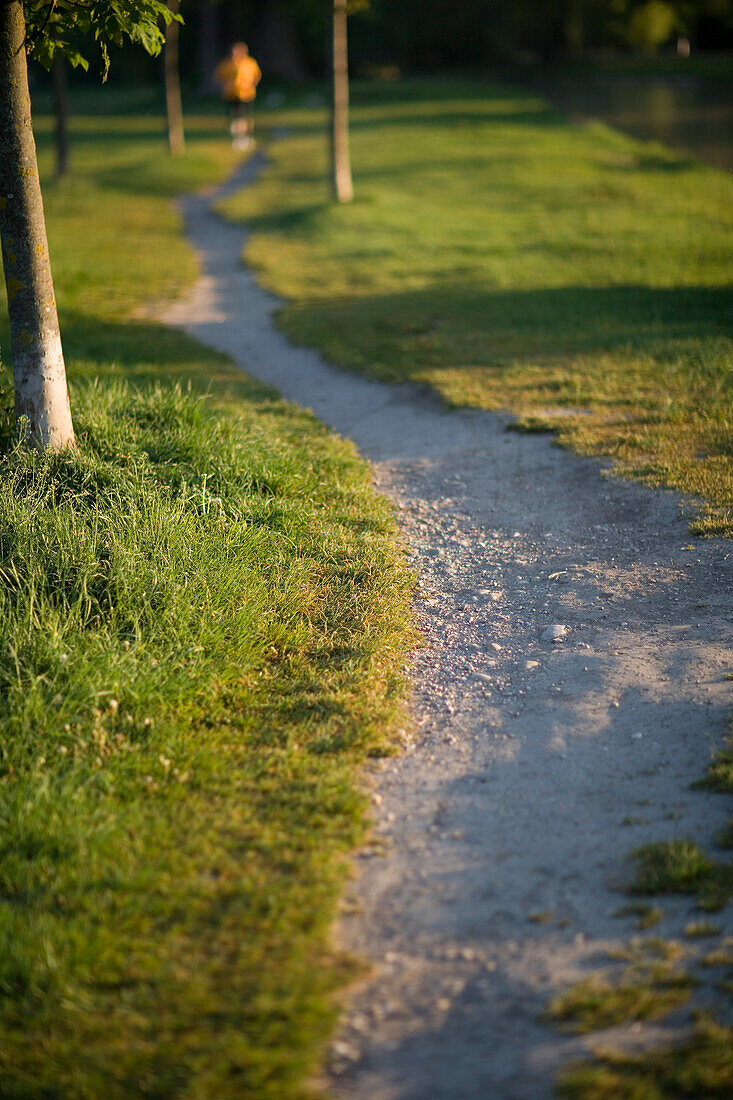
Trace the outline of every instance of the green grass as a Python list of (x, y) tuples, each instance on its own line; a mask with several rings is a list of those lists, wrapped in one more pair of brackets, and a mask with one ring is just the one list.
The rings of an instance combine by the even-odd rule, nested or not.
[[(733, 895), (733, 862), (712, 859), (699, 846), (688, 840), (677, 839), (651, 843), (632, 850), (631, 857), (637, 865), (636, 879), (629, 889), (633, 893), (654, 895), (673, 894), (697, 894), (700, 908), (714, 911), (724, 908)], [(729, 737), (725, 747), (716, 751), (704, 777), (692, 784), (693, 788), (729, 793), (733, 790), (733, 743)], [(733, 848), (733, 817), (717, 833), (715, 838), (718, 847), (725, 849)]]
[(653, 975), (661, 964), (661, 973), (664, 977), (667, 972), (664, 963), (684, 959), (687, 954), (686, 948), (678, 941), (658, 936), (643, 937), (633, 936), (628, 944), (608, 950), (608, 955), (611, 959), (628, 963), (627, 973), (633, 977), (640, 975), (647, 977)]
[[(731, 1056), (733, 1029), (697, 1013), (694, 1026), (684, 1041), (673, 1047), (657, 1047), (632, 1056), (602, 1047), (594, 1041), (588, 1061), (573, 1063), (563, 1068), (556, 1082), (555, 1095), (578, 1100), (641, 1100), (686, 1097), (705, 1098), (728, 1097), (733, 1085), (733, 1060)], [(688, 954), (680, 943), (654, 938), (643, 940), (635, 938), (628, 949), (616, 955), (630, 964), (616, 982), (597, 975), (564, 991), (550, 1004), (546, 1016), (563, 1030), (585, 1034), (630, 1022), (660, 1019), (687, 1002), (698, 981), (669, 964)], [(730, 953), (721, 948), (698, 961), (704, 966), (729, 968)], [(715, 935), (719, 932), (708, 923), (699, 922), (686, 928), (686, 935), (691, 938)], [(730, 998), (730, 982), (717, 982), (717, 989)]]
[(705, 920), (697, 920), (687, 924), (684, 931), (686, 937), (691, 939), (715, 937), (719, 935), (722, 930), (720, 926)]
[(608, 1052), (587, 1064), (577, 1064), (565, 1070), (559, 1081), (557, 1093), (568, 1100), (677, 1100), (681, 1097), (693, 1097), (697, 1100), (726, 1100), (733, 1092), (733, 1028), (701, 1018), (689, 1039), (680, 1044), (631, 1056)]
[(733, 941), (728, 937), (727, 946), (722, 946), (706, 954), (701, 960), (702, 965), (709, 967), (723, 967), (727, 968), (733, 972), (733, 952), (731, 948), (733, 945)]
[[(703, 1100), (733, 1095), (733, 1028), (708, 1016), (699, 1018), (691, 1033), (677, 1046), (652, 1049), (633, 1057), (613, 1051), (596, 1051), (590, 1061), (574, 1063), (563, 1068), (556, 1081), (556, 1095), (573, 1100), (670, 1100), (683, 1096)], [(683, 959), (687, 953), (680, 943), (659, 938), (633, 939), (630, 946), (612, 954), (630, 964), (622, 982), (614, 984), (596, 976), (558, 996), (549, 1007), (547, 1016), (566, 1029), (590, 1032), (630, 1017), (630, 1013), (665, 1007), (656, 982), (669, 970), (669, 962)], [(686, 839), (655, 842), (637, 848), (630, 853), (638, 872), (629, 892), (650, 895), (697, 894), (700, 909), (722, 910), (733, 895), (733, 864), (711, 859), (699, 846)], [(714, 986), (728, 1001), (732, 994), (730, 937), (696, 961), (705, 968), (722, 968), (726, 976)], [(730, 745), (716, 753), (705, 777), (692, 786), (726, 792), (732, 790), (730, 772)], [(721, 936), (722, 928), (708, 920), (689, 921), (683, 932), (692, 941)], [(656, 913), (658, 920), (663, 912), (642, 902), (633, 902), (616, 911), (616, 916), (637, 915), (639, 928), (648, 927), (647, 918)], [(733, 817), (716, 838), (719, 847), (733, 847)], [(660, 963), (649, 962), (656, 956)]]
[(617, 917), (634, 916), (637, 918), (637, 927), (642, 930), (646, 930), (658, 924), (663, 915), (662, 910), (657, 907), (641, 902), (635, 902), (620, 907), (613, 915)]
[[(108, 93), (104, 89), (92, 99), (86, 96), (72, 106), (71, 174), (60, 182), (52, 181), (51, 120), (47, 115), (36, 115), (36, 131), (52, 262), (67, 346), (75, 359), (77, 326), (85, 321), (109, 322), (117, 318), (129, 319), (129, 313), (151, 299), (166, 300), (195, 275), (196, 260), (180, 235), (180, 220), (169, 200), (184, 190), (199, 188), (218, 179), (237, 162), (227, 140), (224, 119), (200, 114), (187, 117), (188, 149), (185, 157), (173, 158), (166, 154), (160, 117), (152, 113), (154, 101), (140, 100), (140, 114), (104, 114), (99, 111)], [(112, 93), (112, 106), (123, 107)]]
[(717, 833), (716, 840), (718, 846), (722, 848), (733, 849), (733, 815), (731, 815), (727, 824)]
[[(679, 1045), (648, 1050), (640, 1055), (631, 1056), (612, 1051), (595, 1051), (591, 1060), (568, 1065), (560, 1072), (556, 1084), (556, 1095), (574, 1100), (672, 1100), (681, 1096), (705, 1100), (733, 1095), (733, 1028), (708, 1017), (699, 1017), (691, 1033)], [(630, 964), (621, 982), (614, 984), (596, 976), (562, 994), (549, 1006), (548, 1017), (568, 1029), (590, 1032), (633, 1017), (650, 1019), (666, 1012), (664, 975), (671, 972), (668, 962), (681, 960), (688, 953), (679, 943), (657, 938), (636, 940), (613, 956)], [(637, 866), (637, 876), (629, 892), (652, 895), (697, 894), (699, 909), (721, 910), (733, 895), (733, 864), (715, 861), (690, 840), (670, 840), (644, 845), (630, 853)], [(696, 961), (704, 968), (721, 968), (726, 976), (714, 985), (729, 1000), (733, 986), (729, 979), (733, 960), (728, 937)], [(729, 751), (718, 752), (705, 778), (694, 786), (729, 792)], [(722, 928), (706, 919), (689, 922), (683, 931), (689, 941), (720, 936)], [(639, 915), (639, 927), (645, 927), (646, 912), (662, 912), (638, 901), (618, 909), (616, 916)], [(721, 847), (733, 847), (733, 821), (716, 837)], [(655, 957), (662, 962), (649, 962)]]
[[(326, 937), (346, 870), (345, 854), (364, 834), (365, 799), (357, 782), (360, 761), (392, 750), (402, 703), (402, 662), (411, 638), (408, 576), (389, 509), (372, 491), (368, 470), (352, 448), (205, 349), (139, 314), (147, 300), (175, 293), (196, 270), (169, 201), (174, 192), (212, 180), (232, 163), (221, 120), (191, 119), (188, 157), (176, 164), (166, 157), (157, 120), (100, 111), (75, 123), (74, 175), (45, 194), (78, 443), (75, 452), (46, 458), (11, 447), (6, 413), (0, 489), (0, 1092), (11, 1098), (188, 1097), (302, 1098), (313, 1093), (304, 1081), (318, 1065), (335, 1017), (334, 990), (355, 973), (355, 964), (334, 954)], [(40, 119), (41, 163), (48, 170), (48, 120)]]
[(345, 208), (328, 203), (321, 115), (292, 109), (279, 116), (291, 135), (271, 148), (271, 163), (256, 186), (222, 204), (227, 216), (248, 221), (254, 231), (246, 253), (267, 286), (288, 298), (279, 323), (296, 341), (315, 346), (346, 367), (393, 382), (410, 380), (432, 386), (451, 404), (513, 411), (524, 426), (556, 430), (559, 441), (584, 453), (610, 455), (618, 471), (705, 499), (692, 529), (706, 535), (733, 531), (731, 408), (733, 179), (661, 147), (633, 140), (598, 123), (574, 125), (534, 95), (485, 84), (438, 81), (355, 87), (352, 134), (356, 202)]
[(694, 985), (694, 981), (682, 973), (667, 968), (640, 980), (624, 980), (616, 985), (600, 977), (592, 977), (571, 987), (555, 997), (548, 1007), (546, 1015), (549, 1020), (561, 1028), (575, 1033), (584, 1034), (636, 1020), (655, 1020), (667, 1014), (687, 1001)]
[(630, 854), (637, 866), (637, 877), (629, 889), (633, 893), (652, 895), (677, 894), (697, 894), (700, 908), (714, 911), (724, 908), (733, 894), (733, 863), (712, 860), (693, 842), (683, 839), (654, 842), (637, 848)]
[(733, 719), (729, 719), (729, 734), (726, 745), (722, 749), (716, 750), (712, 761), (708, 767), (705, 776), (693, 784), (694, 788), (711, 790), (723, 793), (733, 793)]
[(658, 841), (636, 848), (631, 854), (637, 865), (637, 876), (632, 889), (636, 892), (645, 894), (694, 893), (711, 872), (714, 864), (695, 843), (685, 840)]

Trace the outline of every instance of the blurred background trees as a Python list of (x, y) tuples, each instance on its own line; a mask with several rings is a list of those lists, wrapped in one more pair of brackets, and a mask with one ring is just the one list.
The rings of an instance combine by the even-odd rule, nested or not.
[[(679, 38), (688, 40), (693, 52), (733, 49), (733, 3), (729, 0), (513, 0), (452, 0), (374, 0), (367, 10), (356, 13), (350, 21), (350, 54), (352, 72), (426, 72), (443, 68), (476, 68), (497, 62), (550, 63), (580, 56), (647, 55), (676, 51)], [(180, 65), (184, 88), (212, 93), (211, 75), (217, 61), (235, 40), (245, 40), (268, 78), (295, 80), (324, 77), (329, 63), (329, 41), (332, 0), (180, 0), (185, 23), (180, 32)], [(159, 68), (139, 50), (113, 57), (112, 80), (118, 82), (153, 82), (159, 79)]]

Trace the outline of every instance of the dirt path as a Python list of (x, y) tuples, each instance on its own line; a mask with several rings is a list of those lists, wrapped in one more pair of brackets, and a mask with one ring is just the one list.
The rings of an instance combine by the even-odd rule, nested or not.
[[(537, 1020), (552, 992), (597, 968), (608, 948), (629, 941), (634, 922), (611, 915), (624, 901), (612, 888), (629, 872), (624, 858), (632, 845), (684, 835), (707, 845), (726, 815), (719, 796), (689, 790), (724, 731), (724, 707), (730, 705), (732, 546), (720, 540), (691, 541), (677, 496), (603, 476), (601, 463), (571, 456), (544, 437), (507, 432), (501, 415), (447, 410), (412, 387), (390, 387), (340, 372), (311, 352), (293, 347), (271, 325), (277, 303), (239, 263), (244, 234), (214, 217), (203, 198), (190, 198), (183, 209), (191, 239), (201, 256), (204, 276), (188, 296), (169, 310), (165, 318), (221, 351), (355, 442), (373, 465), (377, 487), (393, 499), (422, 583), (417, 609), (428, 643), (414, 663), (416, 737), (403, 756), (374, 769), (375, 842), (360, 854), (338, 933), (341, 943), (375, 963), (371, 976), (350, 1000), (333, 1054), (332, 1094), (368, 1100), (530, 1100), (551, 1095), (554, 1070), (590, 1041), (560, 1035)], [(670, 900), (656, 934), (678, 937), (692, 910), (691, 899)], [(631, 1049), (659, 1036), (663, 1029), (636, 1025), (617, 1029), (612, 1039)], [(560, 642), (542, 640), (551, 624), (568, 628)], [(252, 162), (227, 189), (240, 187), (259, 167)]]

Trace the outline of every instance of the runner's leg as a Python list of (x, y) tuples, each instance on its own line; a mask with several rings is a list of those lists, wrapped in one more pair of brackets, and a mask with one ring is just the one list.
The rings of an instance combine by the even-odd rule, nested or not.
[(242, 131), (242, 103), (238, 100), (229, 100), (230, 114), (230, 133), (234, 144)]

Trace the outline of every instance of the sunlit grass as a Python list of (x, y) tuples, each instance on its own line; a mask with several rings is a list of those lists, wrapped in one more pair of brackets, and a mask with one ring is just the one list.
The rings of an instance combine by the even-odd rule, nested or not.
[[(168, 200), (174, 192), (213, 180), (232, 163), (222, 118), (191, 123), (188, 158), (175, 163), (167, 157), (158, 119), (96, 115), (76, 122), (71, 178), (46, 190), (46, 207), (78, 441), (75, 452), (48, 458), (13, 449), (7, 375), (0, 370), (0, 405), (5, 405), (0, 480), (0, 1090), (7, 1097), (193, 1097), (304, 1098), (335, 1018), (333, 992), (355, 969), (330, 949), (327, 934), (345, 872), (345, 853), (363, 835), (365, 802), (356, 778), (360, 761), (392, 750), (402, 703), (402, 663), (409, 643), (409, 585), (389, 508), (372, 493), (369, 473), (354, 449), (198, 344), (136, 314), (150, 300), (177, 292), (196, 270)], [(41, 140), (41, 165), (50, 167), (47, 143)]]
[(269, 149), (272, 162), (256, 186), (222, 204), (229, 217), (246, 219), (254, 231), (247, 254), (267, 285), (288, 298), (280, 323), (295, 340), (318, 347), (334, 361), (390, 381), (413, 380), (434, 386), (449, 403), (486, 408), (509, 408), (528, 426), (554, 429), (559, 439), (584, 453), (611, 455), (617, 469), (649, 483), (670, 486), (706, 499), (692, 529), (707, 534), (730, 532), (733, 501), (732, 429), (733, 273), (733, 179), (661, 147), (635, 141), (600, 124), (573, 125), (533, 95), (486, 85), (408, 82), (384, 93), (368, 87), (356, 89), (352, 133), (356, 201), (346, 208), (330, 205), (325, 184), (325, 144), (317, 112), (288, 111), (290, 137)]
[[(108, 90), (102, 89), (94, 100), (85, 95), (72, 115), (70, 175), (58, 182), (53, 177), (52, 118), (37, 114), (35, 126), (44, 191), (50, 249), (60, 306), (68, 342), (68, 324), (78, 313), (106, 319), (129, 316), (131, 310), (150, 300), (166, 300), (196, 274), (196, 259), (180, 235), (180, 220), (170, 200), (181, 192), (211, 184), (237, 162), (228, 140), (224, 116), (187, 115), (187, 151), (185, 157), (173, 158), (166, 152), (161, 115), (154, 113), (148, 100), (145, 114), (98, 114)], [(112, 103), (118, 106), (118, 97), (112, 94)]]
[(722, 930), (720, 926), (709, 921), (703, 920), (697, 920), (687, 924), (684, 931), (686, 937), (692, 939), (713, 937), (719, 935)]

